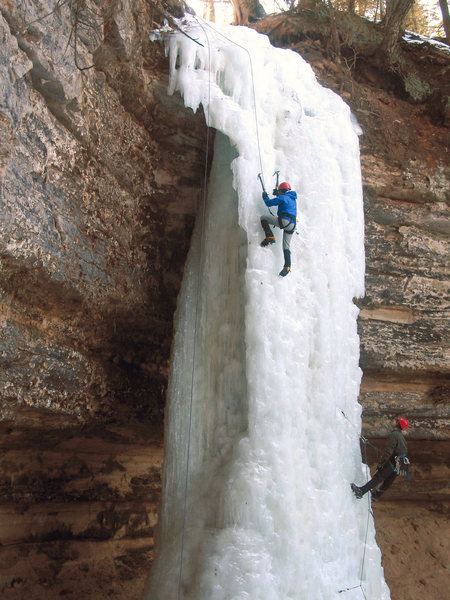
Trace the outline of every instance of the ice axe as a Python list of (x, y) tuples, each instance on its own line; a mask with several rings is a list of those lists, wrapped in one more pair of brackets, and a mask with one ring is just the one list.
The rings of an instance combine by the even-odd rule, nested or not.
[(276, 186), (274, 190), (274, 195), (276, 192), (277, 189), (278, 191), (279, 181), (279, 177), (280, 171), (278, 170), (276, 171), (275, 171), (273, 175), (275, 176), (276, 174)]
[[(258, 176), (257, 176), (260, 181), (262, 187), (263, 193), (263, 199), (264, 197), (267, 198), (268, 196), (268, 195), (266, 191), (261, 173), (259, 173)], [(268, 209), (270, 214), (273, 215), (269, 207), (269, 209)]]
[(267, 193), (265, 189), (265, 188), (263, 180), (262, 175), (260, 172), (257, 177), (260, 181), (262, 188), (263, 192), (266, 193)]

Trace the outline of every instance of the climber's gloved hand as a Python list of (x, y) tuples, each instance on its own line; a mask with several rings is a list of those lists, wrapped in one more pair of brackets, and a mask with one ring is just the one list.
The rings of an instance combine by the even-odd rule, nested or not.
[(278, 194), (278, 190), (279, 189), (275, 188), (273, 190), (273, 195), (277, 196)]
[(265, 192), (262, 192), (262, 197), (264, 201), (267, 197), (268, 199), (268, 195), (267, 192), (263, 191)]

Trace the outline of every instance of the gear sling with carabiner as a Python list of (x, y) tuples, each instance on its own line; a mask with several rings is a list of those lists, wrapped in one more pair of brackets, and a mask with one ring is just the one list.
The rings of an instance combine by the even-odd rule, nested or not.
[(406, 454), (401, 454), (396, 456), (395, 457), (395, 464), (391, 466), (397, 475), (405, 476), (408, 483), (410, 479), (409, 472), (409, 468), (410, 462)]

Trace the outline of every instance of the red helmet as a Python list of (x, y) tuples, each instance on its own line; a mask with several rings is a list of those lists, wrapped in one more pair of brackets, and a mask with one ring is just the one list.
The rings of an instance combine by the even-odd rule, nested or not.
[(406, 420), (408, 419), (402, 418), (401, 417), (397, 419), (399, 425), (401, 429), (402, 430), (406, 430), (409, 426), (409, 422)]
[(287, 182), (283, 182), (279, 185), (278, 189), (281, 190), (291, 190), (291, 187), (289, 183)]

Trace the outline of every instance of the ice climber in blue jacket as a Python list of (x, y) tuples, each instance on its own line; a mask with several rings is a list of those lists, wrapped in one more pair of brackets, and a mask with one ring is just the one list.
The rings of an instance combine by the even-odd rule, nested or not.
[(265, 191), (261, 194), (267, 207), (278, 206), (277, 215), (261, 216), (261, 223), (266, 237), (261, 243), (262, 248), (274, 243), (276, 239), (270, 225), (279, 227), (283, 232), (283, 242), (284, 266), (279, 275), (284, 277), (291, 271), (291, 258), (290, 245), (292, 237), (296, 227), (297, 205), (297, 193), (291, 189), (290, 183), (282, 182), (274, 191), (275, 197), (271, 199)]

